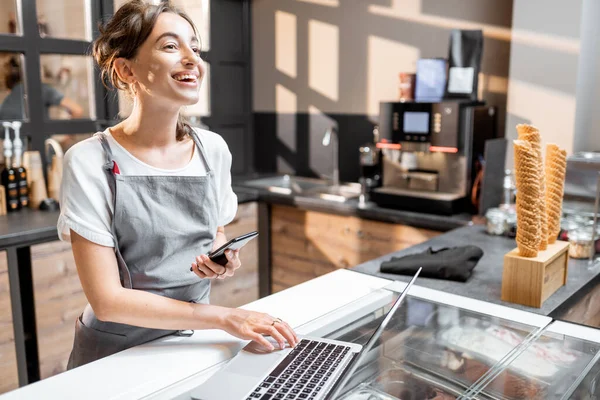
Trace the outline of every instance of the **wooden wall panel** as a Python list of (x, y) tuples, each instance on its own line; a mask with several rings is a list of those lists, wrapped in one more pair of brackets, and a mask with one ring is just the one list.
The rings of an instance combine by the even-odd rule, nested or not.
[(440, 234), (440, 232), (396, 224), (361, 219), (353, 216), (343, 216), (303, 210), (292, 207), (276, 205), (272, 207), (271, 227), (272, 231), (272, 288), (275, 292), (306, 281), (339, 268), (348, 268), (378, 257), (421, 243)]
[[(223, 280), (213, 280), (210, 299), (209, 303), (229, 307), (237, 307), (258, 299), (258, 237), (244, 246), (240, 251), (240, 256), (242, 267), (238, 269), (233, 277)], [(257, 210), (257, 203), (239, 204), (237, 216), (225, 229), (226, 235), (229, 239), (258, 229)]]
[(70, 244), (58, 241), (32, 246), (32, 262), (38, 345), (40, 364), (40, 375), (42, 379), (55, 375), (65, 370), (73, 342), (75, 321), (87, 303), (77, 272)]

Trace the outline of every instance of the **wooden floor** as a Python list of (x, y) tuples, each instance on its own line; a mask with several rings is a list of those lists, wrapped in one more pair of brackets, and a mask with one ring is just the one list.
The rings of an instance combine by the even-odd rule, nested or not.
[[(75, 320), (82, 311), (87, 302), (80, 284), (71, 250), (70, 244), (57, 241), (40, 245), (32, 246), (32, 259), (35, 303), (41, 378), (46, 378), (64, 371), (72, 345)], [(242, 266), (233, 278), (214, 281), (211, 291), (211, 304), (236, 307), (258, 299), (258, 241), (254, 239), (240, 251)], [(12, 321), (6, 257), (6, 252), (0, 252), (0, 394), (18, 388), (18, 381)], [(256, 203), (247, 203), (239, 206), (237, 215), (234, 221), (226, 227), (226, 235), (230, 238), (257, 229)]]

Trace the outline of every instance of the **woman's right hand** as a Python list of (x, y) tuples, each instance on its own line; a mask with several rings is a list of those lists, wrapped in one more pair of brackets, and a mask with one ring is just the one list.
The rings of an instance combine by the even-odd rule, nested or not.
[(267, 314), (246, 310), (234, 308), (229, 310), (224, 319), (223, 328), (225, 331), (239, 338), (252, 340), (260, 344), (270, 351), (274, 351), (274, 346), (262, 335), (268, 335), (278, 342), (280, 349), (284, 349), (286, 340), (292, 348), (298, 343), (298, 339), (292, 328), (285, 322), (278, 318), (273, 317)]

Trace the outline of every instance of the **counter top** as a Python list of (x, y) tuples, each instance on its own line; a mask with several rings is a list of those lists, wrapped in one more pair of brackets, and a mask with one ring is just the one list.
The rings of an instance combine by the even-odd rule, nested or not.
[[(129, 349), (97, 361), (26, 386), (0, 396), (1, 400), (49, 398), (56, 399), (139, 399), (153, 394), (171, 385), (192, 379), (199, 384), (215, 371), (214, 367), (231, 358), (247, 343), (219, 330), (195, 331), (191, 337), (172, 336)], [(302, 327), (312, 321), (391, 283), (389, 280), (372, 277), (346, 270), (339, 270), (249, 304), (241, 308), (269, 313), (286, 321), (300, 334), (306, 334)], [(163, 396), (170, 399), (174, 396)]]
[[(362, 218), (394, 223), (399, 223), (427, 229), (445, 231), (471, 224), (471, 216), (467, 214), (462, 214), (451, 216), (445, 216), (382, 208), (375, 205), (371, 205), (364, 209), (358, 208), (358, 200), (351, 200), (345, 203), (338, 203), (316, 198), (295, 198), (291, 196), (272, 193), (267, 191), (243, 186), (244, 179), (237, 178), (234, 182), (233, 189), (237, 196), (239, 204), (255, 201), (264, 201), (269, 203), (295, 206), (300, 208), (342, 215), (352, 215)], [(0, 250), (13, 246), (26, 246), (58, 239), (56, 225), (59, 215), (59, 211), (37, 211), (26, 209), (0, 217)]]
[[(0, 396), (0, 400), (49, 398), (64, 399), (124, 399), (190, 399), (185, 393), (203, 382), (232, 357), (247, 343), (219, 330), (195, 331), (191, 337), (171, 336), (138, 346), (10, 392)], [(248, 304), (242, 308), (263, 312), (282, 318), (292, 325), (299, 335), (313, 334), (338, 329), (348, 323), (347, 318), (356, 318), (362, 315), (360, 310), (373, 304), (379, 306), (388, 304), (391, 299), (383, 288), (398, 292), (405, 290), (405, 284), (346, 270), (338, 270)], [(552, 322), (551, 318), (515, 309), (429, 289), (421, 285), (427, 280), (419, 278), (410, 293), (410, 297), (462, 309), (469, 315), (486, 315), (488, 319), (501, 319), (528, 326), (528, 332), (546, 327)], [(583, 331), (588, 339), (600, 340), (600, 331), (568, 324), (570, 334), (583, 337), (577, 333)], [(410, 310), (427, 315), (428, 310), (413, 306)], [(565, 332), (559, 328), (556, 332)]]
[(588, 268), (587, 260), (569, 259), (569, 267), (567, 284), (561, 287), (544, 302), (541, 308), (534, 308), (501, 301), (501, 287), (503, 267), (503, 258), (506, 253), (516, 247), (516, 243), (514, 239), (486, 234), (484, 226), (468, 226), (451, 231), (436, 237), (418, 245), (372, 260), (354, 267), (353, 270), (380, 277), (408, 282), (411, 277), (402, 275), (379, 273), (380, 263), (391, 258), (421, 252), (431, 247), (435, 250), (445, 247), (453, 247), (468, 244), (478, 246), (483, 250), (484, 254), (473, 271), (471, 278), (465, 283), (438, 279), (420, 278), (419, 284), (425, 287), (472, 298), (554, 317), (558, 317), (585, 294), (591, 288), (600, 283), (600, 267), (598, 263), (592, 268)]
[(20, 245), (30, 245), (41, 242), (54, 240), (58, 240), (57, 228), (56, 228), (59, 212), (57, 211), (36, 211), (29, 209), (24, 209), (17, 212), (9, 213), (4, 216), (0, 216), (0, 249), (4, 249), (8, 247)]
[(404, 224), (420, 228), (435, 230), (443, 232), (472, 224), (473, 215), (465, 213), (448, 216), (393, 209), (380, 207), (373, 203), (369, 203), (363, 208), (359, 207), (358, 199), (350, 199), (343, 203), (323, 199), (315, 197), (307, 197), (281, 194), (258, 188), (245, 186), (246, 181), (275, 175), (257, 175), (234, 177), (233, 186), (236, 193), (243, 193), (249, 197), (254, 196), (255, 200), (273, 204), (288, 205), (302, 209), (347, 216), (355, 216), (360, 218), (392, 223)]
[[(59, 215), (59, 211), (37, 211), (27, 208), (17, 212), (9, 213), (4, 216), (0, 216), (0, 249), (3, 249), (14, 246), (27, 246), (35, 244), (59, 239), (56, 228)], [(258, 194), (249, 189), (235, 189), (239, 204), (258, 200)]]

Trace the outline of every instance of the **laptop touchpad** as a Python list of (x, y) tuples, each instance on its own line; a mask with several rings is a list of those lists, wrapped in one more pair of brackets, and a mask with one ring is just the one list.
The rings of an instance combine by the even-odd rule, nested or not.
[(244, 352), (240, 352), (237, 358), (226, 367), (227, 372), (231, 372), (243, 375), (250, 376), (261, 377), (265, 375), (265, 373), (274, 368), (281, 360), (285, 353), (276, 354), (278, 353), (261, 354), (261, 355), (248, 353)]

